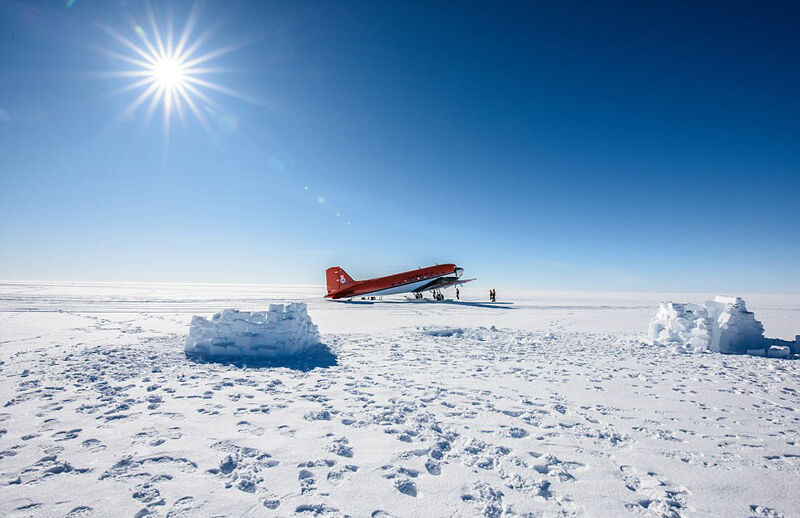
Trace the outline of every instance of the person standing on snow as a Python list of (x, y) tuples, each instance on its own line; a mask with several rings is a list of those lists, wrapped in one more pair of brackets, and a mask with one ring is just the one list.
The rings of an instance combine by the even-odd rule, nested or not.
[(455, 288), (457, 289), (455, 291), (457, 300), (461, 299), (460, 298), (460, 295), (459, 288)]

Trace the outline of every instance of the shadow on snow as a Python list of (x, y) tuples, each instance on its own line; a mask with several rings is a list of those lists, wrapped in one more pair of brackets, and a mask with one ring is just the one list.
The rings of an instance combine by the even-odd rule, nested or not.
[(297, 371), (306, 372), (319, 368), (330, 368), (338, 365), (338, 358), (326, 344), (319, 344), (305, 350), (302, 354), (268, 358), (206, 357), (195, 354), (186, 353), (186, 357), (191, 361), (202, 364), (217, 364), (233, 366), (241, 368), (266, 369), (273, 368), (286, 368)]
[(426, 299), (410, 299), (406, 300), (333, 300), (332, 302), (343, 304), (363, 305), (384, 304), (444, 304), (465, 306), (494, 309), (515, 309), (512, 302), (478, 302), (462, 301), (449, 299), (441, 301)]

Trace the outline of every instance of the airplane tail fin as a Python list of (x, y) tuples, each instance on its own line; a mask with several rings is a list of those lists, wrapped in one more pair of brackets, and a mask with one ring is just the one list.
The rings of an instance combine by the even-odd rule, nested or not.
[(349, 285), (355, 282), (341, 267), (337, 266), (326, 269), (326, 280), (327, 290), (329, 295), (333, 292)]

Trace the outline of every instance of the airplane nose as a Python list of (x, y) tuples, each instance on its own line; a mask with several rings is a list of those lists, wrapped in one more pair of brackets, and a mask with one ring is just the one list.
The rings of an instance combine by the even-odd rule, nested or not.
[(456, 267), (454, 271), (455, 275), (460, 278), (463, 274), (464, 270), (463, 268)]

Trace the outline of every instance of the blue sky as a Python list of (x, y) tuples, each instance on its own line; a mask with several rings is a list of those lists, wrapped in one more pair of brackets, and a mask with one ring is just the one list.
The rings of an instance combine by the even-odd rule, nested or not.
[(571, 2), (525, 3), (211, 2), (201, 3), (190, 42), (204, 35), (196, 55), (226, 50), (204, 64), (214, 68), (203, 78), (222, 88), (200, 88), (207, 100), (192, 95), (206, 126), (184, 106), (183, 120), (174, 113), (165, 131), (161, 103), (148, 118), (147, 105), (121, 116), (144, 88), (119, 92), (137, 79), (118, 75), (139, 68), (118, 56), (135, 57), (109, 30), (137, 44), (166, 31), (170, 21), (179, 34), (194, 2), (149, 3), (158, 31), (152, 27), (143, 1), (0, 2), (0, 279), (323, 284), (325, 266), (342, 265), (355, 277), (379, 275), (438, 262), (457, 262), (484, 285), (569, 290), (800, 291), (800, 13), (798, 3), (609, 3)]

